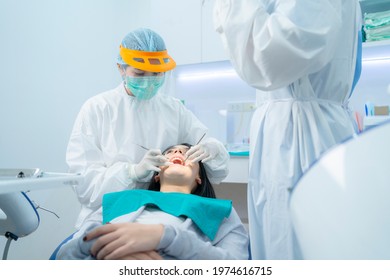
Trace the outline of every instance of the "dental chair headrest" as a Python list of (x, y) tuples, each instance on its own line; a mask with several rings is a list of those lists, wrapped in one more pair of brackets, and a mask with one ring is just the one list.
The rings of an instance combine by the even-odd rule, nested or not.
[[(23, 237), (33, 232), (38, 228), (40, 220), (39, 215), (34, 205), (27, 195), (23, 192), (11, 192), (13, 193), (0, 194), (0, 235), (5, 235), (8, 233), (10, 233), (17, 238), (19, 237)], [(6, 215), (5, 219), (2, 214), (1, 211)]]

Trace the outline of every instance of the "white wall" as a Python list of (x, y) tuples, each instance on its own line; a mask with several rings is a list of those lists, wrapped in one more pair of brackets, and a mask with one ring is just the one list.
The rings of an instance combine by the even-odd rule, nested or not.
[(209, 128), (210, 136), (214, 137), (225, 143), (227, 139), (226, 135), (227, 131), (227, 126), (226, 112), (229, 102), (255, 102), (255, 98), (256, 90), (239, 78), (229, 61), (217, 61), (219, 62), (197, 64), (193, 64), (178, 66), (175, 71), (176, 83), (176, 96), (184, 101), (186, 106)]
[(389, 90), (390, 84), (390, 40), (366, 43), (365, 42), (363, 49), (363, 57), (361, 77), (351, 98), (350, 103), (352, 109), (359, 112), (364, 116), (365, 112), (364, 104), (368, 102), (371, 102), (378, 106), (386, 105), (390, 105), (390, 94)]
[[(40, 168), (46, 171), (67, 172), (67, 166), (65, 160), (66, 145), (76, 116), (83, 102), (91, 96), (116, 86), (120, 81), (115, 62), (121, 39), (134, 28), (147, 26), (146, 10), (149, 6), (149, 1), (105, 0), (0, 0), (0, 168)], [(74, 230), (73, 226), (79, 210), (79, 205), (71, 188), (61, 188), (56, 190), (48, 190), (36, 191), (29, 194), (38, 204), (57, 213), (60, 219), (51, 214), (40, 210), (41, 224), (37, 231), (11, 244), (8, 259), (48, 259), (55, 247)], [(0, 253), (4, 250), (5, 238), (0, 238)]]

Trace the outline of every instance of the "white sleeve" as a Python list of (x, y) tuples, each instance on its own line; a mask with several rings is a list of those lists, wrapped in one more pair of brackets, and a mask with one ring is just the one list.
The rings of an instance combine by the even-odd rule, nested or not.
[(75, 192), (77, 193), (80, 203), (88, 207), (97, 209), (101, 204), (103, 194), (110, 192), (118, 191), (126, 189), (132, 184), (132, 180), (128, 176), (128, 162), (124, 162), (118, 161), (109, 166), (104, 160), (102, 151), (99, 142), (99, 135), (101, 135), (97, 126), (96, 113), (91, 113), (94, 109), (87, 104), (84, 105), (75, 122), (70, 138), (67, 149), (66, 159), (69, 166), (69, 172), (74, 173), (82, 173), (85, 177), (84, 184), (79, 186), (75, 187)]
[(164, 253), (177, 259), (186, 260), (192, 260), (196, 259), (200, 260), (213, 259), (234, 259), (247, 260), (249, 256), (248, 246), (249, 242), (248, 236), (245, 229), (240, 220), (236, 212), (232, 208), (232, 212), (228, 219), (223, 222), (215, 238), (214, 244), (210, 241), (206, 241), (200, 238), (195, 232), (178, 227), (174, 227), (169, 225), (165, 225), (164, 234), (157, 249), (163, 251)]
[(337, 39), (342, 31), (341, 6), (341, 1), (323, 0), (279, 0), (269, 1), (267, 8), (262, 3), (268, 1), (250, 0), (216, 0), (214, 12), (214, 19), (215, 27), (229, 53), (231, 61), (241, 78), (254, 87), (261, 90), (271, 90), (286, 86), (303, 76), (316, 72), (325, 66), (332, 58), (337, 49)]

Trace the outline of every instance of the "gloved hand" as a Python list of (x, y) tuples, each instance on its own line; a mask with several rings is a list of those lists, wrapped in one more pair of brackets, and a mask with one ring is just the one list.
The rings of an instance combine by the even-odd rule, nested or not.
[(212, 143), (206, 142), (207, 143), (202, 143), (191, 147), (187, 152), (186, 154), (187, 160), (189, 160), (193, 162), (194, 163), (201, 161), (205, 162), (212, 159), (216, 156), (218, 152), (218, 148)]
[(131, 178), (135, 178), (140, 179), (144, 178), (152, 171), (160, 172), (161, 171), (160, 166), (167, 166), (172, 164), (172, 163), (168, 161), (166, 157), (162, 155), (161, 150), (157, 149), (150, 149), (152, 150), (148, 150), (139, 164), (133, 164), (129, 166), (129, 177)]

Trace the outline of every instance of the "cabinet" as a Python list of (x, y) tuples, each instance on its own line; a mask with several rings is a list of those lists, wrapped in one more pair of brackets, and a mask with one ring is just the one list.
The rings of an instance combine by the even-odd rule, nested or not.
[(249, 170), (249, 157), (241, 157), (231, 156), (229, 163), (229, 174), (225, 180), (219, 185), (214, 185), (217, 197), (223, 199), (229, 199), (233, 201), (233, 205), (239, 216), (244, 225), (248, 226), (248, 218), (247, 195), (248, 172)]
[(249, 158), (246, 156), (231, 156), (229, 163), (229, 173), (228, 175), (223, 182), (230, 183), (247, 184), (248, 180), (249, 164)]
[(360, 0), (360, 2), (362, 10), (363, 16), (365, 12), (366, 13), (370, 13), (379, 12), (383, 11), (390, 10), (390, 1), (388, 0)]

